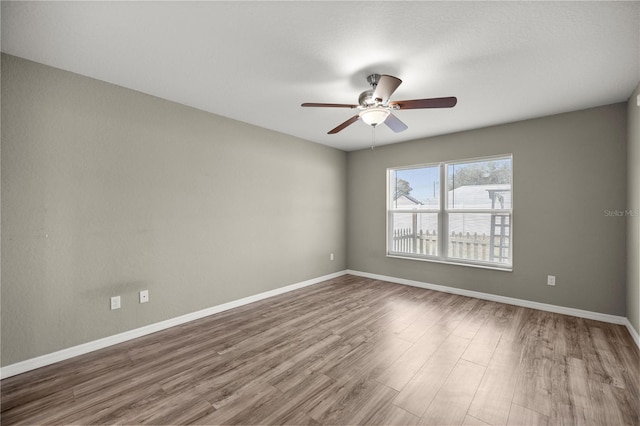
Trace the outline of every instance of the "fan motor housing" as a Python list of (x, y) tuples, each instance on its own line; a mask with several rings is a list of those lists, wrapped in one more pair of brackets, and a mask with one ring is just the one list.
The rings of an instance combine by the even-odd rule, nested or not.
[(358, 101), (360, 105), (364, 107), (373, 105), (376, 103), (373, 97), (373, 90), (366, 90), (360, 94)]

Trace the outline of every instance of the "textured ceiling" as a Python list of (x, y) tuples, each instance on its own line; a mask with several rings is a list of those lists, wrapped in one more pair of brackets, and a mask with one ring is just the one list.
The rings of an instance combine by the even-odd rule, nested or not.
[(369, 73), (392, 74), (404, 81), (391, 100), (449, 96), (458, 96), (458, 105), (452, 109), (399, 111), (395, 114), (410, 127), (397, 135), (384, 125), (376, 129), (376, 144), (393, 143), (624, 101), (628, 98), (640, 80), (640, 2), (324, 2), (2, 2), (2, 51), (7, 53), (105, 81), (221, 115), (349, 151), (371, 145), (372, 130), (360, 121), (334, 136), (325, 133), (355, 113), (347, 109), (300, 108), (302, 102), (357, 103), (358, 94), (369, 87), (365, 79)]

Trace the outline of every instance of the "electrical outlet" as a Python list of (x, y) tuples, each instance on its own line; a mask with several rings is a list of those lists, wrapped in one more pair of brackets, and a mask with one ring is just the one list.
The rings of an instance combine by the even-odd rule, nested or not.
[(120, 309), (121, 307), (121, 300), (120, 296), (115, 296), (110, 298), (110, 304), (111, 310)]
[(139, 292), (139, 303), (147, 303), (149, 300), (149, 292), (148, 290), (144, 290)]
[(547, 280), (547, 285), (551, 286), (555, 286), (556, 281), (556, 277), (552, 275), (548, 275)]
[(331, 253), (330, 256), (330, 260), (333, 261), (334, 259), (334, 253)]

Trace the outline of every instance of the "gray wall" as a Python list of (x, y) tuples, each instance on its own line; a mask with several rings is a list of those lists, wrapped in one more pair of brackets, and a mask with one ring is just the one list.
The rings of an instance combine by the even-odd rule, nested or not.
[[(625, 315), (625, 291), (626, 221), (624, 217), (606, 217), (603, 210), (624, 210), (626, 205), (626, 104), (617, 104), (581, 111), (404, 143), (348, 153), (348, 180), (348, 265), (350, 269), (545, 303), (616, 315)], [(385, 190), (386, 168), (500, 154), (513, 153), (514, 185), (513, 273), (420, 261), (385, 257)], [(557, 275), (556, 287), (546, 286), (546, 275)]]
[(640, 215), (640, 108), (637, 104), (637, 97), (640, 93), (640, 83), (629, 100), (627, 105), (628, 111), (628, 209), (631, 214), (627, 218), (627, 292), (626, 296), (627, 304), (627, 317), (636, 331), (640, 334)]
[[(3, 54), (2, 61), (1, 232), (1, 353), (3, 366), (279, 287), (336, 272), (345, 268), (623, 316), (639, 329), (638, 250), (638, 217), (606, 217), (603, 210), (638, 209), (639, 121), (634, 95), (628, 105), (615, 105), (345, 154), (333, 149), (179, 105), (133, 91)], [(514, 153), (514, 272), (503, 272), (385, 257), (385, 179), (387, 167), (501, 154)], [(629, 204), (626, 200), (627, 113), (629, 117)], [(122, 295), (123, 308), (109, 311), (109, 296)], [(138, 305), (137, 292), (149, 288), (152, 302)], [(629, 236), (628, 278), (625, 292), (625, 239)], [(557, 275), (557, 287), (545, 286), (547, 273)]]
[[(7, 55), (2, 55), (2, 270), (1, 310), (2, 366), (265, 291), (346, 269), (346, 156), (344, 152), (186, 107), (116, 86)], [(122, 309), (109, 311), (109, 297), (122, 295)], [(149, 288), (150, 303), (139, 305), (137, 292)], [(337, 260), (328, 260), (332, 251)]]

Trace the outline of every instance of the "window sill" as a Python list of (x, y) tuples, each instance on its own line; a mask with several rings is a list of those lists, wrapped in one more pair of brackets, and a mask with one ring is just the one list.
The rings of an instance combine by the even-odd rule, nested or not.
[(500, 266), (491, 264), (476, 263), (470, 262), (464, 262), (452, 260), (444, 260), (439, 258), (431, 257), (427, 258), (427, 257), (410, 256), (410, 255), (395, 253), (387, 253), (386, 257), (401, 259), (422, 261), (427, 262), (444, 264), (476, 268), (500, 271), (505, 272), (513, 272), (513, 266), (511, 265)]

